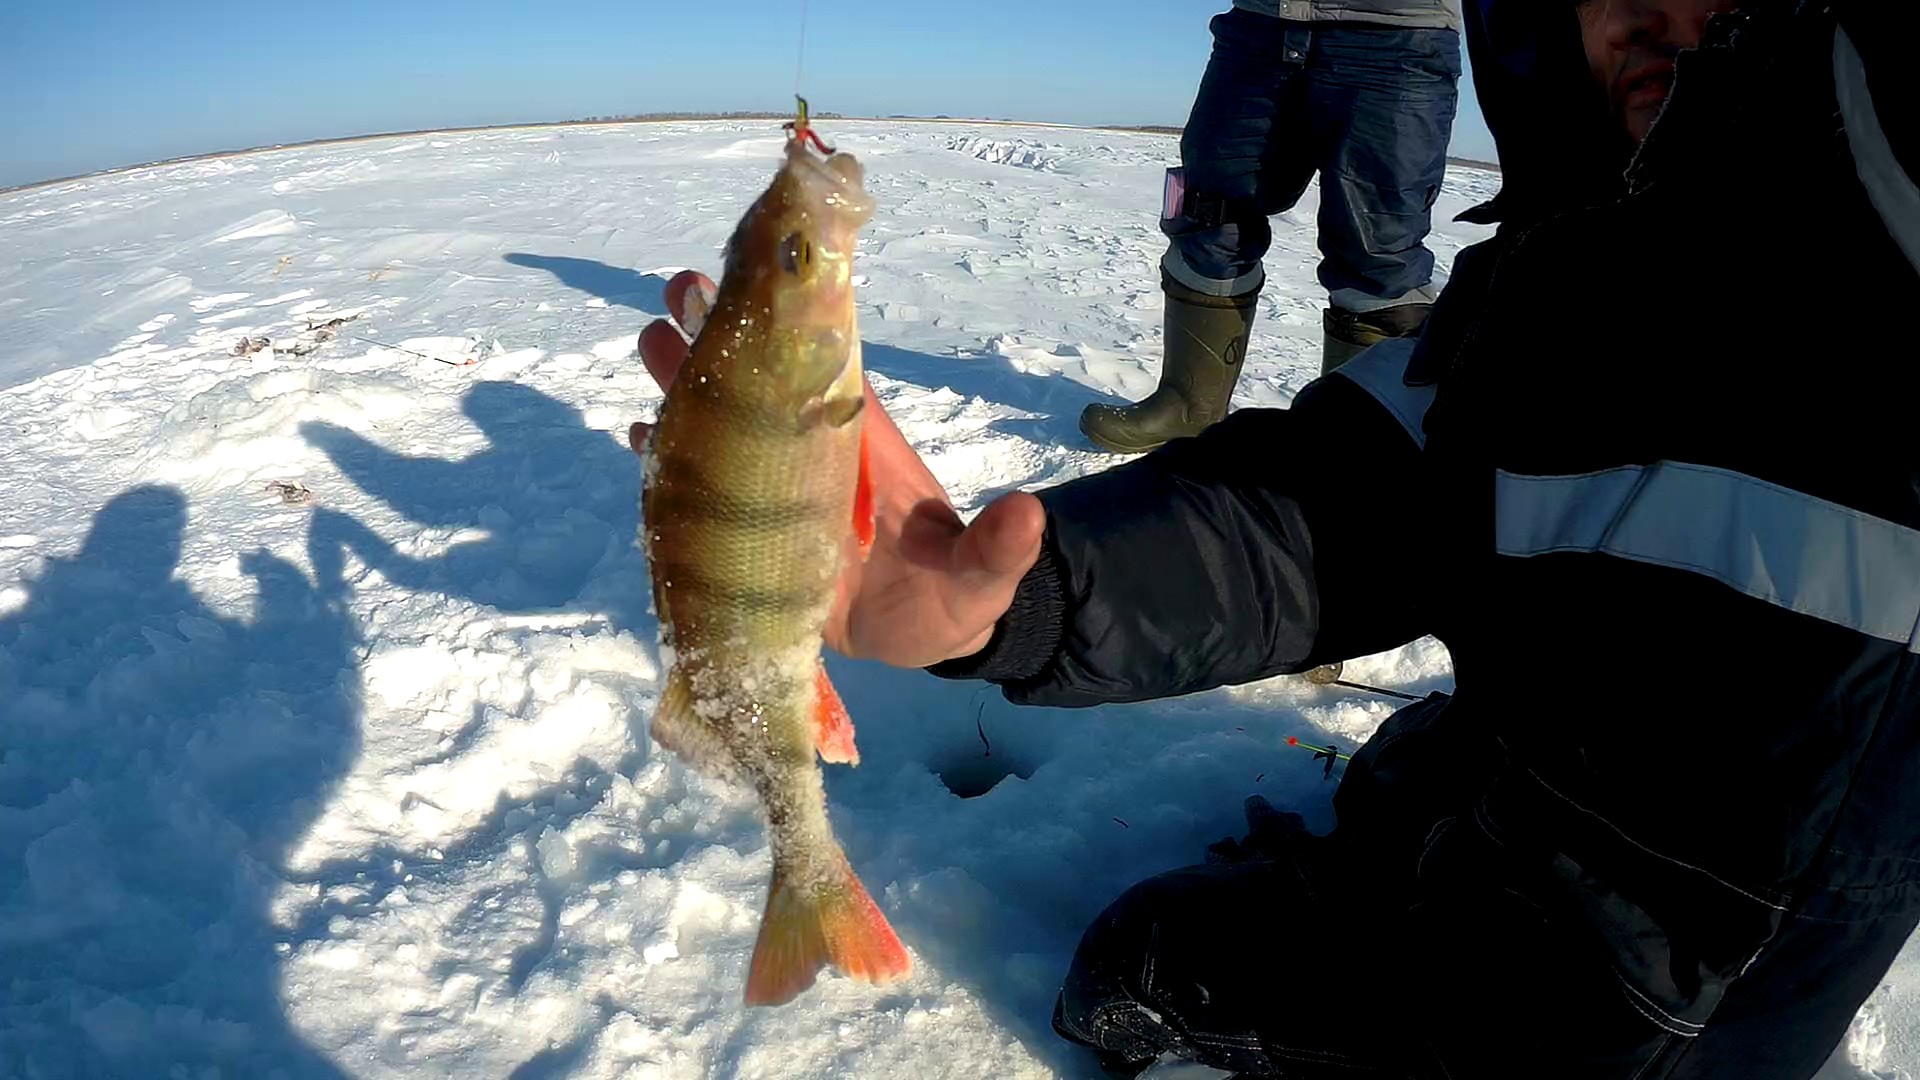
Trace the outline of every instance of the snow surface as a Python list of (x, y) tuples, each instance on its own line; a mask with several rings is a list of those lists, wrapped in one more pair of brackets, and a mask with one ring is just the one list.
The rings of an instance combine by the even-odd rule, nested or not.
[[(910, 981), (880, 989), (829, 976), (791, 1007), (747, 1012), (738, 1002), (769, 870), (765, 836), (750, 793), (696, 775), (645, 737), (661, 669), (636, 530), (639, 469), (622, 436), (660, 401), (632, 348), (677, 267), (717, 268), (720, 244), (774, 169), (782, 139), (769, 124), (709, 123), (499, 131), (376, 140), (180, 164), (0, 196), (0, 795), (0, 1077), (1087, 1077), (1096, 1071), (1047, 1027), (1053, 993), (1085, 923), (1132, 881), (1198, 859), (1206, 842), (1241, 833), (1240, 800), (1255, 790), (1326, 828), (1331, 785), (1286, 736), (1356, 745), (1392, 710), (1384, 699), (1288, 678), (1166, 702), (1083, 711), (1019, 710), (975, 686), (835, 658), (828, 664), (858, 727), (864, 764), (827, 772), (832, 814), (853, 862), (917, 960)], [(996, 125), (843, 123), (827, 135), (863, 158), (879, 208), (858, 255), (866, 363), (881, 399), (963, 509), (1105, 467), (1075, 428), (1084, 403), (1150, 392), (1160, 356), (1157, 199), (1177, 144), (1166, 136)], [(1240, 405), (1284, 406), (1318, 370), (1313, 191), (1280, 221)], [(1920, 1058), (1911, 961), (1903, 958), (1829, 1075), (1889, 1077)], [(1348, 665), (1349, 678), (1417, 693), (1451, 685), (1445, 650), (1426, 641)], [(1484, 231), (1445, 219), (1498, 189), (1494, 174), (1453, 170), (1432, 242), (1442, 267)], [(242, 337), (309, 340), (308, 322), (358, 315), (312, 355), (231, 354)]]

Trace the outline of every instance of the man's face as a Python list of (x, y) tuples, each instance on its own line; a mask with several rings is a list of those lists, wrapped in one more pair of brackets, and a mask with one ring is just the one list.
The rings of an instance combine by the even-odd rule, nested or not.
[(1659, 112), (1671, 87), (1674, 57), (1680, 50), (1695, 47), (1701, 41), (1707, 19), (1713, 14), (1734, 9), (1736, 0), (1578, 0), (1576, 6), (1588, 63), (1632, 141), (1641, 142)]

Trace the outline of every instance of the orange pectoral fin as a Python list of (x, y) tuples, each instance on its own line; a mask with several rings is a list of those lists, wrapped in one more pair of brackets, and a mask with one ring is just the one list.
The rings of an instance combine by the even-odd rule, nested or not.
[(871, 549), (875, 535), (875, 508), (872, 485), (867, 428), (863, 426), (860, 438), (859, 463), (853, 511), (853, 528), (863, 559)]
[(855, 744), (853, 724), (847, 711), (822, 665), (817, 669), (816, 686), (816, 710), (814, 720), (814, 742), (822, 760), (830, 763), (859, 764), (859, 754)]

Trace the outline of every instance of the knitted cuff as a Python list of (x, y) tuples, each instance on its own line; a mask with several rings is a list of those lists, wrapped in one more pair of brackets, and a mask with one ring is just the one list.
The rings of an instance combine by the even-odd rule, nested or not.
[(1024, 681), (1041, 673), (1050, 664), (1063, 637), (1064, 591), (1049, 549), (1043, 544), (1040, 557), (1020, 582), (1010, 608), (999, 621), (987, 645), (974, 654), (945, 661), (925, 668), (931, 674), (946, 679), (979, 679), (997, 683)]

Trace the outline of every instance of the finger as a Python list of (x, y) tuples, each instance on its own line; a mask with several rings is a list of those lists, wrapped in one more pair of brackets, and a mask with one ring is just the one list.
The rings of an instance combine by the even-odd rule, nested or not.
[(968, 592), (994, 592), (1003, 587), (1010, 591), (1038, 559), (1045, 522), (1044, 507), (1034, 495), (1016, 492), (1002, 497), (984, 509), (959, 537), (954, 550), (953, 569), (957, 586)]
[(980, 624), (976, 633), (941, 659), (951, 659), (974, 654), (989, 644), (998, 620), (1010, 606), (1021, 580), (1039, 557), (1045, 521), (1044, 509), (1037, 499), (1025, 493), (1013, 493), (988, 506), (954, 543), (947, 607), (952, 618), (961, 626)]
[(644, 457), (646, 453), (647, 442), (652, 432), (652, 425), (644, 422), (636, 422), (630, 425), (628, 436), (628, 444), (635, 453)]
[(657, 319), (644, 328), (638, 338), (638, 348), (647, 371), (663, 391), (671, 385), (679, 369), (688, 357), (689, 345), (666, 319)]
[(717, 288), (714, 282), (704, 274), (694, 270), (683, 270), (670, 279), (665, 289), (665, 301), (670, 315), (690, 338), (698, 336), (717, 296)]

